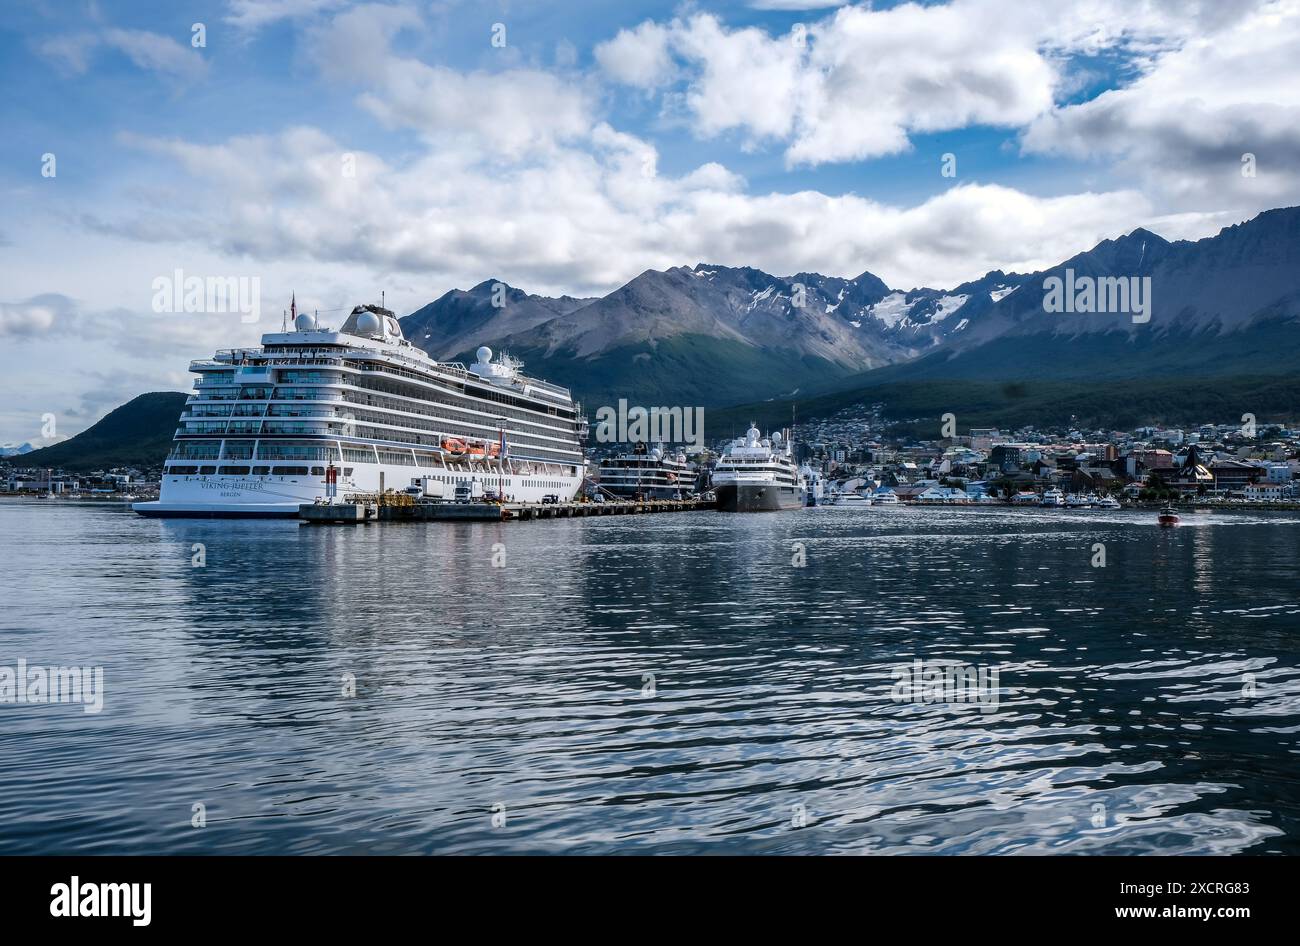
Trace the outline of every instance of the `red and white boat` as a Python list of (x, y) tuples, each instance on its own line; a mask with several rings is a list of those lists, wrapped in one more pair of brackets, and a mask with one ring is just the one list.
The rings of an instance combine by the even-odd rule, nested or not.
[(1162, 527), (1170, 527), (1177, 526), (1180, 521), (1179, 517), (1170, 506), (1165, 506), (1160, 512), (1158, 516), (1158, 524)]

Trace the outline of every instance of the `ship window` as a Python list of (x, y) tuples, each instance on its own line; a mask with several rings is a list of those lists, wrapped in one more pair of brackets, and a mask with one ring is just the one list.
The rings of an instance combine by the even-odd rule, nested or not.
[(321, 476), (325, 475), (325, 471), (324, 467), (319, 466), (315, 466), (311, 468), (311, 475), (316, 476)]
[(351, 477), (353, 473), (353, 468), (349, 467), (345, 467), (343, 470), (344, 476)]
[(270, 474), (270, 466), (257, 466), (252, 468), (252, 474), (256, 476), (264, 476)]
[(276, 475), (285, 476), (304, 476), (308, 475), (308, 467), (277, 466), (274, 470)]
[(220, 466), (218, 472), (223, 475), (248, 475), (249, 471), (249, 466)]
[(194, 466), (171, 466), (168, 471), (171, 475), (194, 475), (198, 472), (198, 468)]
[(216, 470), (216, 466), (202, 466), (199, 470), (199, 475), (210, 475), (214, 474)]

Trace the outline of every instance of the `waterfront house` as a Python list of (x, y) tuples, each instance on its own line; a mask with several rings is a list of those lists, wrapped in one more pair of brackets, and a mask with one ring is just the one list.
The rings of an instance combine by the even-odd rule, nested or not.
[(1244, 487), (1243, 494), (1246, 499), (1252, 501), (1274, 501), (1282, 499), (1285, 487), (1280, 483), (1264, 481), (1262, 482), (1249, 484)]
[(928, 488), (915, 497), (916, 501), (923, 504), (966, 504), (970, 502), (970, 496), (961, 488), (940, 486), (935, 485)]
[(1248, 485), (1261, 477), (1263, 471), (1254, 465), (1240, 460), (1213, 460), (1207, 467), (1213, 478), (1213, 488), (1219, 492), (1241, 491)]

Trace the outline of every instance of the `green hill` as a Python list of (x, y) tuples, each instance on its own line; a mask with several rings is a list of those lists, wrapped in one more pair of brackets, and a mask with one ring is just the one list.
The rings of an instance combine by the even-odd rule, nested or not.
[[(1247, 412), (1263, 422), (1300, 418), (1300, 375), (1251, 375), (1245, 376), (1190, 378), (1186, 376), (1157, 380), (1059, 381), (1028, 380), (1008, 381), (939, 380), (920, 382), (888, 382), (797, 401), (798, 419), (827, 418), (847, 406), (882, 404), (885, 419), (901, 422), (896, 433), (938, 440), (943, 413), (954, 413), (959, 431), (977, 427), (1061, 426), (1072, 423), (1082, 429), (1129, 429), (1150, 424), (1182, 426), (1206, 422), (1235, 423)], [(792, 405), (789, 400), (774, 400), (705, 412), (707, 437), (727, 437), (752, 420), (765, 429), (789, 425)]]
[(160, 466), (167, 454), (188, 394), (173, 392), (144, 393), (112, 411), (91, 427), (66, 441), (30, 452), (20, 459), (23, 466), (61, 468), (76, 471), (87, 471), (122, 466)]

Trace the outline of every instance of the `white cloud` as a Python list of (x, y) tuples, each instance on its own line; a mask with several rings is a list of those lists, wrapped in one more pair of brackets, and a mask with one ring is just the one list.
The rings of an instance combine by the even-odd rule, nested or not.
[(0, 338), (22, 339), (42, 337), (54, 331), (61, 322), (65, 309), (59, 305), (59, 297), (47, 297), (15, 303), (0, 302)]
[(845, 0), (751, 0), (748, 4), (751, 8), (762, 10), (796, 11), (825, 9), (844, 5)]
[(390, 127), (410, 127), (441, 143), (486, 149), (499, 156), (511, 158), (586, 134), (594, 125), (592, 98), (581, 82), (538, 69), (522, 68), (496, 72), (461, 72), (395, 54), (390, 45), (397, 32), (421, 26), (420, 14), (407, 7), (370, 5), (350, 9), (311, 31), (312, 55), (328, 80), (365, 87), (358, 102)]
[[(1023, 138), (1026, 151), (1086, 158), (1119, 159), (1123, 167), (1151, 191), (1181, 206), (1203, 206), (1206, 194), (1260, 208), (1300, 197), (1300, 44), (1300, 2), (1274, 2), (1221, 23), (1217, 33), (1192, 40), (1152, 57), (1144, 74), (1126, 87), (1110, 90), (1089, 101), (1055, 109), (1034, 121)], [(1257, 176), (1242, 176), (1242, 158), (1247, 152), (1255, 156)]]
[[(1120, 52), (1137, 64), (1201, 35), (1236, 28), (1253, 4), (1181, 4), (1166, 0), (1073, 0), (1048, 5), (1026, 4), (1012, 0), (957, 0), (944, 4), (905, 3), (885, 9), (848, 5), (815, 22), (796, 25), (789, 34), (774, 35), (755, 27), (731, 29), (709, 13), (626, 29), (596, 48), (596, 61), (610, 80), (649, 90), (663, 89), (665, 110), (684, 100), (691, 124), (702, 138), (740, 129), (751, 146), (780, 141), (790, 165), (814, 165), (897, 154), (911, 148), (910, 135), (982, 125), (1022, 128), (1053, 108), (1057, 96), (1077, 87), (1075, 53)], [(682, 93), (673, 89), (674, 79), (685, 81)]]
[(101, 31), (56, 36), (37, 43), (37, 49), (72, 74), (81, 74), (87, 71), (96, 52), (103, 49), (114, 50), (126, 56), (138, 68), (181, 81), (195, 81), (207, 74), (207, 63), (199, 51), (169, 36), (138, 29), (107, 28)]
[(229, 10), (225, 18), (227, 22), (248, 32), (285, 20), (308, 18), (324, 12), (337, 9), (348, 0), (229, 0)]
[(669, 49), (670, 30), (652, 21), (646, 21), (631, 30), (622, 30), (613, 39), (596, 46), (595, 56), (600, 67), (615, 81), (644, 88), (655, 88), (668, 82), (673, 76), (675, 69)]
[[(606, 292), (643, 270), (702, 261), (755, 266), (777, 273), (817, 270), (847, 277), (869, 268), (897, 287), (952, 285), (998, 267), (1026, 270), (1044, 267), (1156, 218), (1156, 211), (1141, 193), (1129, 191), (1038, 197), (994, 185), (961, 185), (912, 206), (886, 204), (854, 195), (834, 196), (813, 192), (751, 194), (740, 178), (715, 162), (678, 176), (660, 174), (651, 145), (601, 124), (581, 147), (563, 147), (513, 163), (482, 159), (458, 150), (433, 149), (399, 165), (359, 151), (355, 179), (337, 173), (346, 147), (314, 129), (297, 129), (275, 137), (251, 136), (216, 145), (139, 138), (138, 145), (176, 160), (194, 176), (194, 185), (180, 190), (165, 218), (150, 211), (98, 223), (101, 229), (152, 242), (194, 244), (222, 254), (264, 261), (294, 260), (402, 274), (432, 286), (471, 285), (492, 274), (535, 292)], [(1214, 232), (1209, 219), (1181, 222), (1181, 234)]]

